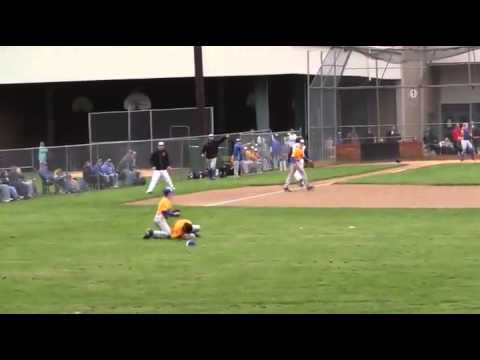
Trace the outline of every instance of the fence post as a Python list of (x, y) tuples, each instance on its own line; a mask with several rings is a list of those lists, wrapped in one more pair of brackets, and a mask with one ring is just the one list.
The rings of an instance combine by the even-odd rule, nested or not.
[(91, 165), (93, 163), (92, 150), (92, 142), (93, 144), (92, 137), (91, 119), (91, 113), (88, 113), (88, 120), (89, 138), (89, 151), (90, 161)]
[(68, 148), (69, 147), (65, 146), (65, 151), (66, 161), (65, 159), (66, 163), (65, 170), (66, 171), (68, 172), (69, 170), (68, 153)]
[(153, 151), (153, 118), (152, 120), (153, 116), (152, 117), (153, 110), (151, 110), (149, 111), (150, 117), (150, 148), (151, 154)]
[(211, 123), (211, 133), (214, 133), (214, 111), (213, 107), (210, 107)]
[(35, 150), (36, 149), (32, 148), (32, 169), (35, 170)]
[(130, 143), (131, 139), (131, 113), (129, 109), (128, 111), (128, 140)]

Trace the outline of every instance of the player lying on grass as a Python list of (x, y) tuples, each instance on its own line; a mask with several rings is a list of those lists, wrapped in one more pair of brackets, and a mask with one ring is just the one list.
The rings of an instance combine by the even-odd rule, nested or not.
[(191, 220), (183, 219), (179, 219), (174, 225), (171, 232), (160, 231), (156, 230), (149, 229), (145, 232), (144, 239), (149, 239), (153, 238), (158, 239), (167, 239), (190, 240), (200, 237), (199, 231), (201, 226), (192, 224)]
[(284, 187), (284, 191), (290, 192), (289, 186), (292, 178), (297, 170), (302, 178), (304, 184), (308, 190), (312, 190), (314, 187), (309, 184), (302, 160), (303, 160), (305, 156), (302, 143), (298, 143), (293, 147), (292, 154), (290, 160), (290, 169)]

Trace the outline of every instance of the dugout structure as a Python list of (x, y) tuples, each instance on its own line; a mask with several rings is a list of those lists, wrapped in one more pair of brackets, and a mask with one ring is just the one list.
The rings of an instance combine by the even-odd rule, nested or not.
[[(320, 68), (309, 79), (307, 88), (308, 106), (307, 126), (309, 151), (314, 160), (336, 160), (356, 148), (366, 149), (374, 144), (380, 149), (382, 145), (396, 140), (401, 148), (421, 149), (411, 156), (428, 155), (433, 152), (433, 146), (448, 137), (455, 122), (467, 122), (480, 127), (480, 46), (335, 46), (322, 50), (309, 50), (307, 57), (319, 56), (321, 60)], [(391, 157), (395, 154), (375, 154), (379, 151), (370, 151), (372, 159), (363, 158), (368, 152), (363, 151), (361, 156), (351, 158), (358, 160), (372, 160), (377, 155), (378, 160)], [(393, 127), (396, 134), (393, 139), (388, 136)]]

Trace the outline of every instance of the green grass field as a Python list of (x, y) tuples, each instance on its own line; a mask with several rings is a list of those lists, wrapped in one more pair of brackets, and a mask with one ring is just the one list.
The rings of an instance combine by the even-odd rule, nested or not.
[[(145, 198), (143, 187), (137, 187), (64, 196), (47, 196), (31, 201), (16, 202), (0, 206), (0, 313), (335, 313), (480, 312), (480, 244), (473, 219), (480, 215), (480, 210), (308, 209), (182, 208), (184, 215), (202, 226), (203, 235), (196, 248), (187, 249), (183, 242), (170, 240), (144, 241), (140, 237), (153, 218), (154, 208), (125, 206), (124, 202)], [(227, 178), (212, 182), (197, 180), (176, 183), (179, 193), (192, 192), (197, 185), (201, 191), (213, 186), (233, 186)], [(313, 169), (317, 176), (332, 175), (331, 170)], [(277, 174), (269, 174), (256, 181), (271, 181)], [(252, 176), (243, 181), (254, 181)]]
[(468, 163), (460, 163), (456, 164), (451, 164), (439, 165), (392, 174), (374, 175), (358, 179), (350, 180), (349, 183), (366, 184), (388, 184), (411, 185), (480, 185), (480, 164)]

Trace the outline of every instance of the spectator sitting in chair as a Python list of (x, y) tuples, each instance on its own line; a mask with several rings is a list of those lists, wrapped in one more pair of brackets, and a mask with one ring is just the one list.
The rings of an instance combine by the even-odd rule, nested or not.
[(8, 177), (10, 181), (11, 186), (14, 186), (19, 196), (23, 196), (24, 198), (29, 199), (33, 198), (36, 193), (37, 193), (36, 188), (32, 180), (26, 180), (20, 168), (15, 166), (13, 166), (8, 173)]
[(53, 172), (53, 179), (56, 185), (56, 193), (58, 193), (57, 187), (65, 193), (69, 193), (69, 190), (67, 184), (67, 175), (60, 167)]
[(67, 193), (76, 193), (80, 192), (80, 183), (68, 173), (66, 173), (65, 182), (65, 188)]
[(115, 167), (111, 159), (109, 158), (103, 163), (101, 167), (101, 171), (102, 175), (106, 176), (108, 180), (108, 184), (113, 186), (114, 188), (118, 188), (118, 175), (115, 169)]
[(47, 165), (45, 164), (47, 163), (41, 163), (40, 166), (38, 173), (43, 183), (42, 189), (42, 193), (44, 194), (48, 192), (48, 188), (51, 184), (55, 186), (55, 194), (57, 194), (58, 193), (60, 188), (64, 188), (64, 180), (60, 178), (57, 179), (54, 174), (54, 173), (49, 170)]
[(12, 200), (8, 186), (3, 184), (0, 184), (0, 202), (8, 203), (8, 202), (12, 201)]
[(135, 184), (140, 175), (138, 171), (136, 171), (136, 153), (132, 150), (128, 150), (127, 154), (121, 159), (118, 165), (119, 178), (124, 184), (129, 186)]
[(83, 167), (83, 178), (88, 187), (92, 187), (96, 188), (99, 183), (98, 184), (99, 179), (95, 170), (92, 166), (90, 161), (86, 161)]
[(93, 168), (94, 171), (96, 176), (98, 176), (100, 180), (100, 187), (102, 188), (109, 185), (109, 178), (105, 175), (104, 175), (102, 170), (103, 160), (102, 158), (99, 158)]
[(14, 186), (11, 185), (9, 180), (7, 171), (2, 171), (0, 174), (0, 185), (3, 187), (7, 187), (9, 195), (12, 200), (19, 200), (23, 199), (23, 196), (19, 196), (17, 191)]

